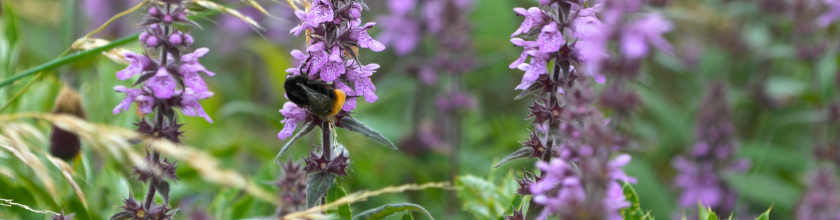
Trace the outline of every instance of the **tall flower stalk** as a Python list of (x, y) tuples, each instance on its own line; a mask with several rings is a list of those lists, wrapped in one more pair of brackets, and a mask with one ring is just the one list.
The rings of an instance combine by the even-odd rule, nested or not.
[[(362, 64), (359, 52), (360, 47), (379, 52), (385, 49), (384, 45), (370, 36), (367, 30), (375, 26), (375, 22), (361, 23), (361, 12), (368, 7), (360, 0), (314, 0), (300, 2), (302, 9), (294, 4), (295, 14), (300, 20), (300, 24), (291, 29), (290, 33), (296, 36), (304, 33), (308, 40), (306, 51), (294, 50), (290, 54), (299, 61), (298, 66), (287, 69), (288, 77), (304, 77), (327, 90), (340, 90), (347, 98), (343, 101), (335, 95), (329, 104), (340, 105), (341, 109), (329, 117), (313, 113), (309, 107), (290, 102), (285, 103), (280, 112), (284, 117), (284, 127), (277, 136), (281, 139), (291, 138), (277, 155), (277, 164), (282, 155), (296, 140), (312, 131), (316, 127), (320, 128), (322, 141), (320, 149), (314, 150), (304, 159), (305, 165), (304, 170), (309, 176), (306, 190), (314, 192), (306, 194), (306, 208), (311, 207), (320, 202), (336, 178), (348, 175), (349, 154), (344, 147), (335, 141), (333, 129), (340, 128), (360, 133), (393, 149), (397, 147), (383, 136), (352, 117), (350, 112), (356, 108), (358, 97), (370, 103), (377, 101), (376, 88), (370, 78), (379, 67), (378, 63)], [(303, 128), (293, 135), (300, 122)], [(291, 97), (290, 91), (286, 91), (286, 98)]]
[[(554, 216), (564, 219), (623, 219), (619, 211), (630, 205), (624, 196), (619, 181), (636, 182), (634, 178), (628, 176), (620, 169), (630, 161), (632, 157), (623, 154), (613, 157), (616, 151), (627, 145), (628, 140), (615, 134), (610, 123), (594, 105), (596, 98), (590, 78), (599, 83), (604, 83), (607, 79), (601, 74), (605, 61), (610, 58), (608, 47), (618, 14), (614, 12), (604, 12), (600, 20), (595, 13), (601, 11), (612, 2), (583, 4), (586, 1), (542, 0), (540, 7), (514, 8), (516, 14), (524, 17), (523, 23), (512, 35), (511, 43), (524, 49), (522, 55), (509, 66), (526, 72), (517, 90), (524, 90), (516, 99), (533, 95), (532, 105), (528, 107), (534, 128), (522, 148), (504, 159), (499, 165), (516, 158), (538, 158), (539, 174), (525, 173), (519, 181), (521, 194), (534, 196), (529, 210), (525, 211), (526, 215), (544, 219)], [(637, 53), (647, 53), (645, 34), (635, 48)], [(515, 219), (523, 213), (516, 212), (508, 218)]]
[(694, 133), (697, 141), (685, 157), (674, 158), (673, 165), (679, 172), (674, 181), (675, 185), (681, 189), (679, 205), (685, 209), (696, 213), (698, 203), (710, 208), (717, 213), (728, 214), (735, 212), (738, 193), (721, 178), (724, 173), (743, 173), (749, 169), (751, 163), (747, 160), (737, 160), (734, 155), (737, 151), (737, 144), (735, 140), (734, 127), (730, 110), (726, 100), (727, 88), (722, 82), (711, 85), (708, 89), (698, 116)]
[[(185, 28), (198, 25), (186, 17), (186, 6), (179, 0), (154, 0), (149, 3), (148, 12), (140, 24), (144, 29), (139, 38), (145, 50), (143, 55), (129, 52), (123, 55), (130, 64), (127, 68), (116, 73), (117, 79), (126, 80), (140, 74), (134, 84), (140, 88), (130, 88), (123, 86), (114, 86), (115, 91), (127, 94), (125, 99), (114, 108), (113, 114), (128, 110), (132, 103), (136, 104), (140, 118), (136, 124), (138, 132), (152, 138), (163, 138), (179, 144), (183, 132), (179, 129), (184, 125), (178, 123), (174, 109), (179, 109), (182, 114), (189, 116), (200, 116), (212, 123), (212, 119), (206, 113), (198, 101), (212, 96), (200, 74), (215, 75), (198, 62), (198, 58), (202, 57), (209, 51), (207, 48), (191, 49), (194, 40)], [(177, 164), (161, 157), (159, 152), (153, 150), (145, 155), (147, 166), (134, 168), (135, 180), (148, 184), (148, 190), (143, 201), (137, 202), (131, 195), (126, 200), (121, 212), (114, 215), (111, 219), (171, 219), (175, 212), (169, 205), (169, 196), (170, 182), (178, 179), (176, 172)], [(163, 198), (163, 204), (155, 204), (154, 198), (157, 193)]]

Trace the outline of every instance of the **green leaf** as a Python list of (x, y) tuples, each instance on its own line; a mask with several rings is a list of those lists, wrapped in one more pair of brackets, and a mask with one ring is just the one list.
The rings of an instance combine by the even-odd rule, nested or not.
[[(329, 190), (327, 199), (329, 203), (330, 202), (335, 201), (347, 195), (345, 190), (341, 186), (340, 188), (339, 184), (337, 180), (335, 181), (336, 187), (331, 187)], [(349, 220), (352, 218), (352, 214), (349, 203), (338, 207), (337, 213), (340, 220)], [(329, 211), (332, 213), (336, 213), (336, 211)]]
[(754, 219), (757, 220), (769, 220), (769, 214), (772, 208), (773, 207), (769, 208), (768, 207), (767, 211), (766, 211)]
[(280, 164), (281, 157), (283, 153), (287, 151), (290, 146), (296, 141), (313, 130), (313, 129), (317, 126), (310, 121), (307, 121), (302, 125), (303, 129), (302, 129), (295, 134), (280, 150), (275, 158), (275, 164)]
[(365, 136), (366, 137), (383, 144), (394, 150), (397, 150), (397, 147), (389, 140), (380, 133), (370, 128), (364, 124), (349, 116), (341, 119), (340, 123), (341, 123), (342, 127), (350, 131), (357, 132)]
[(457, 195), (464, 202), (463, 209), (476, 216), (477, 219), (493, 219), (499, 216), (502, 216), (511, 203), (513, 193), (506, 192), (491, 182), (487, 180), (470, 175), (461, 176), (456, 179), (456, 185), (459, 189)]
[(317, 173), (309, 175), (307, 180), (306, 197), (307, 204), (307, 208), (311, 208), (318, 204), (321, 200), (327, 193), (337, 177), (335, 174), (325, 173)]
[(533, 148), (526, 147), (518, 150), (513, 153), (512, 153), (503, 159), (496, 165), (495, 164), (494, 168), (497, 168), (505, 163), (515, 159), (523, 158), (527, 158), (528, 156), (532, 155), (534, 151)]
[(713, 212), (710, 212), (707, 218), (707, 220), (718, 220), (718, 216)]
[(648, 214), (644, 213), (640, 206), (639, 198), (635, 190), (629, 182), (622, 182), (623, 188), (623, 193), (627, 201), (631, 203), (630, 207), (625, 208), (621, 210), (622, 217), (626, 220), (641, 220), (645, 219), (649, 217), (649, 212)]
[(385, 205), (372, 209), (363, 212), (357, 215), (352, 218), (354, 220), (376, 220), (383, 219), (391, 215), (401, 212), (415, 211), (423, 213), (431, 219), (434, 219), (429, 212), (425, 210), (422, 206), (416, 204), (408, 203), (403, 203), (401, 204), (391, 204)]
[(414, 219), (412, 215), (409, 211), (405, 211), (403, 217), (402, 216), (401, 220), (414, 220)]

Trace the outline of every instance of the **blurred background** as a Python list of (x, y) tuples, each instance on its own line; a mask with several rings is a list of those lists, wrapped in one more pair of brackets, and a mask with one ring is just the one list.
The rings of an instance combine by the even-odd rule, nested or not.
[[(728, 92), (716, 102), (729, 104), (737, 149), (735, 157), (752, 161), (746, 173), (721, 175), (728, 186), (738, 192), (738, 204), (747, 213), (757, 214), (772, 206), (772, 219), (792, 219), (815, 169), (834, 166), (838, 134), (838, 89), (837, 24), (822, 26), (816, 21), (828, 8), (822, 0), (650, 0), (646, 10), (657, 11), (673, 22), (675, 28), (665, 36), (676, 48), (672, 56), (656, 51), (643, 62), (639, 77), (629, 83), (641, 103), (626, 115), (613, 120), (620, 132), (633, 140), (625, 150), (634, 157), (624, 171), (639, 180), (635, 186), (643, 207), (660, 219), (669, 219), (682, 213), (677, 201), (681, 191), (673, 185), (678, 172), (672, 164), (676, 156), (687, 154), (697, 141), (694, 133), (705, 92), (713, 82), (726, 84)], [(440, 10), (431, 2), (421, 0), (406, 9), (383, 0), (367, 0), (371, 10), (363, 13), (363, 21), (379, 22), (370, 34), (389, 48), (379, 54), (366, 50), (361, 53), (362, 63), (379, 63), (381, 67), (372, 77), (379, 100), (374, 103), (360, 102), (353, 116), (382, 133), (401, 148), (395, 152), (358, 134), (338, 129), (338, 142), (349, 148), (352, 172), (341, 184), (349, 192), (410, 183), (451, 181), (453, 175), (471, 175), (497, 182), (511, 181), (510, 174), (533, 169), (534, 160), (519, 160), (493, 169), (498, 160), (519, 148), (530, 132), (527, 108), (530, 98), (514, 100), (523, 71), (507, 68), (523, 51), (510, 43), (510, 35), (522, 21), (511, 9), (539, 5), (537, 0), (455, 0), (456, 10)], [(256, 20), (266, 31), (258, 31), (241, 20), (222, 13), (197, 20), (203, 29), (192, 29), (196, 47), (211, 48), (200, 61), (217, 75), (204, 78), (214, 96), (200, 103), (215, 121), (179, 116), (186, 123), (183, 143), (205, 151), (220, 160), (219, 166), (235, 170), (268, 191), (277, 192), (271, 182), (280, 174), (272, 159), (286, 141), (276, 138), (281, 128), (285, 70), (297, 64), (289, 51), (304, 48), (304, 39), (286, 34), (298, 21), (286, 2), (258, 1), (273, 17), (267, 16), (237, 0), (215, 0)], [(73, 42), (118, 13), (139, 4), (139, 0), (2, 0), (2, 37), (0, 45), (0, 79), (54, 59)], [(39, 209), (76, 213), (76, 219), (107, 219), (130, 193), (145, 194), (143, 185), (129, 180), (130, 167), (82, 144), (82, 159), (72, 164), (80, 175), (77, 180), (89, 206), (85, 210), (70, 186), (58, 180), (59, 196), (46, 192), (27, 166), (5, 151), (0, 151), (0, 197)], [(134, 129), (134, 109), (114, 116), (111, 111), (124, 97), (113, 90), (114, 85), (130, 86), (130, 82), (116, 80), (115, 73), (127, 65), (96, 55), (43, 75), (1, 113), (50, 112), (61, 87), (67, 86), (79, 91), (88, 121)], [(179, 180), (172, 187), (172, 202), (181, 206), (179, 213), (206, 212), (218, 219), (236, 219), (272, 215), (275, 207), (238, 190), (206, 183), (192, 167), (184, 165), (178, 168)], [(354, 210), (364, 210), (388, 203), (411, 202), (422, 205), (438, 219), (475, 219), (448, 190), (431, 189), (376, 197), (352, 205)], [(112, 41), (138, 32), (139, 12), (120, 18), (94, 37)], [(309, 135), (294, 145), (284, 160), (300, 160), (319, 139), (316, 135)], [(14, 207), (0, 206), (0, 219), (43, 219), (47, 217)], [(28, 77), (0, 89), (0, 104), (5, 104), (34, 77)], [(44, 133), (50, 129), (49, 123), (33, 121)], [(132, 51), (141, 51), (137, 41), (123, 47)], [(46, 150), (48, 143), (32, 142)], [(594, 85), (599, 94), (606, 85)], [(399, 10), (408, 10), (411, 16), (403, 16)], [(609, 117), (617, 113), (603, 109)]]

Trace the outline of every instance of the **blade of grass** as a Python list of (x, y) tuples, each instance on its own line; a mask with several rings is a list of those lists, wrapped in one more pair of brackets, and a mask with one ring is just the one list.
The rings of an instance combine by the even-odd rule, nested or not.
[(99, 54), (104, 51), (138, 40), (139, 33), (119, 39), (101, 47), (95, 48), (90, 50), (77, 53), (72, 55), (61, 57), (27, 70), (6, 79), (0, 81), (0, 88), (8, 85), (22, 78), (36, 73), (53, 70), (70, 63)]

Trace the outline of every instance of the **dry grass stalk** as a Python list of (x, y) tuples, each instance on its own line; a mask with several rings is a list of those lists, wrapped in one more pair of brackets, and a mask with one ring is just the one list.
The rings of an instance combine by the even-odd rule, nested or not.
[(207, 0), (190, 0), (190, 1), (202, 7), (212, 10), (220, 11), (220, 12), (228, 14), (242, 20), (251, 26), (259, 30), (263, 30), (265, 29), (256, 22), (256, 21), (249, 17), (244, 15), (238, 11), (234, 9), (227, 7), (221, 5)]
[(35, 213), (44, 214), (57, 215), (58, 213), (46, 210), (36, 210), (29, 207), (25, 205), (17, 203), (14, 203), (13, 200), (9, 199), (0, 199), (0, 206), (4, 206), (9, 207), (15, 206), (20, 207)]
[[(98, 152), (108, 152), (119, 161), (128, 161), (128, 165), (149, 168), (141, 153), (134, 149), (128, 141), (130, 139), (140, 139), (149, 144), (164, 155), (181, 161), (196, 169), (205, 180), (219, 185), (240, 188), (255, 197), (279, 206), (281, 202), (271, 193), (264, 190), (246, 179), (243, 175), (231, 170), (219, 168), (217, 160), (208, 154), (189, 146), (177, 145), (167, 140), (144, 137), (134, 131), (119, 127), (91, 123), (70, 115), (39, 113), (16, 113), (0, 115), (0, 124), (13, 124), (18, 120), (26, 118), (36, 118), (51, 122), (55, 126), (76, 134)], [(161, 172), (157, 169), (151, 169), (156, 172)], [(0, 136), (1, 142), (4, 136)]]
[(429, 188), (441, 188), (448, 189), (452, 186), (447, 182), (440, 182), (438, 183), (428, 183), (420, 185), (414, 184), (409, 184), (398, 186), (391, 186), (373, 191), (366, 191), (368, 190), (353, 193), (326, 204), (318, 206), (302, 211), (293, 213), (283, 216), (282, 220), (314, 219), (324, 219), (327, 217), (322, 214), (328, 210), (343, 205), (366, 200), (367, 198), (376, 196), (387, 193), (397, 193), (409, 190), (421, 190)]
[(51, 195), (58, 195), (55, 184), (46, 166), (39, 160), (37, 156), (30, 151), (30, 144), (23, 138), (26, 136), (35, 137), (36, 140), (46, 140), (45, 136), (28, 124), (20, 123), (11, 123), (0, 126), (0, 131), (2, 131), (2, 135), (0, 135), (0, 147), (8, 151), (26, 165), (32, 169), (36, 176), (40, 179), (44, 186)]
[[(111, 42), (103, 39), (93, 38), (84, 37), (77, 40), (72, 44), (71, 49), (74, 50), (89, 50), (107, 45)], [(124, 54), (132, 51), (122, 48), (118, 47), (116, 48), (102, 52), (102, 54), (111, 60), (118, 63), (125, 64), (129, 64), (124, 58)]]

